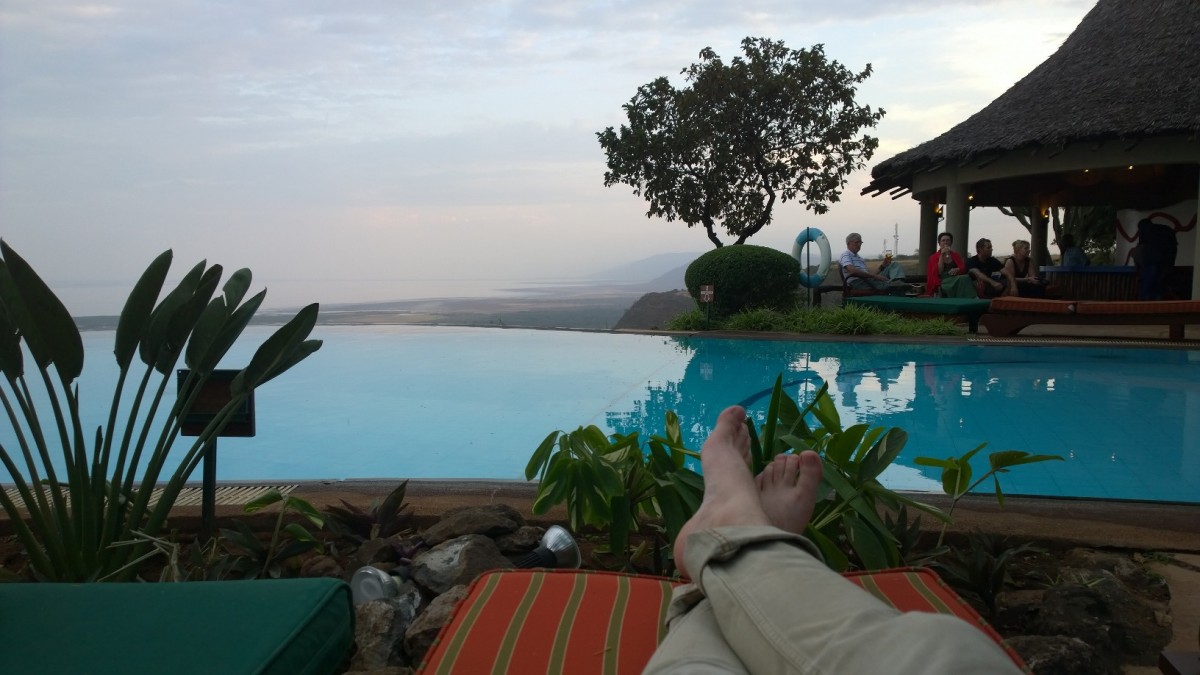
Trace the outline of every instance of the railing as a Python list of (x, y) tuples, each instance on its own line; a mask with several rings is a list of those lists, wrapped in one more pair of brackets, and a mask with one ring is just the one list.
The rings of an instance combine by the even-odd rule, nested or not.
[[(1040, 275), (1058, 289), (1059, 298), (1071, 300), (1136, 300), (1138, 295), (1137, 267), (1131, 266), (1044, 266), (1039, 268)], [(1193, 266), (1176, 266), (1167, 277), (1166, 286), (1172, 298), (1189, 299)]]

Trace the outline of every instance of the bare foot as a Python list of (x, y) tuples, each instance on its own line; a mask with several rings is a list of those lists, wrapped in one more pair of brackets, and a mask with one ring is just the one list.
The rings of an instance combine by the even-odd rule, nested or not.
[(681, 530), (676, 539), (674, 549), (675, 564), (683, 575), (690, 576), (685, 566), (686, 540), (692, 532), (714, 527), (744, 525), (767, 525), (772, 524), (760, 503), (759, 492), (745, 459), (750, 437), (745, 426), (745, 410), (739, 406), (731, 406), (720, 414), (715, 428), (702, 447), (701, 458), (705, 487), (702, 504)]
[(759, 489), (761, 505), (773, 526), (795, 534), (803, 534), (813, 511), (822, 474), (822, 461), (814, 451), (808, 450), (798, 455), (792, 454), (779, 455), (755, 478)]

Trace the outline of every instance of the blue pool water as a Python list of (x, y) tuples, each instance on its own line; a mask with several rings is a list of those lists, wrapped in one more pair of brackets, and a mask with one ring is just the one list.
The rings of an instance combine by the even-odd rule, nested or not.
[[(1063, 455), (1065, 461), (1020, 467), (1000, 480), (1007, 494), (1200, 502), (1200, 351), (1086, 347), (934, 345), (737, 340), (572, 332), (390, 326), (320, 327), (313, 333), (326, 343), (315, 355), (257, 392), (257, 437), (219, 441), (219, 480), (283, 480), (333, 478), (520, 478), (530, 454), (549, 431), (594, 423), (609, 431), (660, 431), (665, 410), (677, 411), (692, 448), (698, 448), (723, 406), (742, 402), (761, 418), (776, 375), (783, 371), (791, 395), (802, 398), (827, 381), (845, 426), (857, 423), (901, 427), (909, 432), (909, 445), (882, 480), (895, 489), (939, 491), (936, 474), (911, 462), (917, 456), (959, 455), (987, 441), (989, 450), (1014, 449)], [(111, 358), (112, 332), (85, 333), (84, 409), (92, 428), (102, 423), (116, 371)], [(240, 367), (271, 329), (253, 327), (226, 366)], [(12, 425), (0, 424), (0, 444), (16, 448)]]

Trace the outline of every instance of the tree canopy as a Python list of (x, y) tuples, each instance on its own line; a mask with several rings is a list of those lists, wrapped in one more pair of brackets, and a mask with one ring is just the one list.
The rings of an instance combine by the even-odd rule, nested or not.
[(864, 166), (878, 146), (878, 139), (859, 132), (876, 125), (885, 112), (855, 103), (856, 86), (871, 74), (870, 63), (858, 74), (826, 58), (823, 45), (793, 51), (781, 41), (747, 37), (741, 43), (744, 54), (726, 64), (710, 47), (700, 51), (699, 60), (682, 71), (689, 86), (677, 90), (665, 76), (642, 86), (624, 108), (629, 122), (617, 131), (611, 126), (596, 135), (607, 156), (606, 187), (624, 183), (649, 202), (648, 216), (684, 221), (689, 227), (701, 224), (716, 247), (724, 245), (716, 230), (721, 227), (740, 244), (771, 222), (774, 204), (799, 199), (807, 209), (822, 215), (838, 200), (849, 173)]
[[(1115, 252), (1116, 240), (1116, 208), (1111, 206), (1071, 206), (1067, 207), (1051, 207), (1048, 214), (1052, 237), (1062, 250), (1061, 242), (1064, 236), (1071, 235), (1088, 256), (1093, 264), (1111, 263)], [(1024, 228), (1032, 233), (1032, 209), (1028, 207), (998, 207), (1003, 214), (1016, 218)], [(1049, 260), (1049, 250), (1043, 249), (1043, 260)]]

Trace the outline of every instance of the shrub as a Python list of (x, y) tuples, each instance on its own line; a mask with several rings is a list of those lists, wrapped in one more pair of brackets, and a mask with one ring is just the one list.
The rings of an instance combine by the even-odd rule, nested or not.
[(754, 309), (737, 313), (727, 319), (724, 323), (724, 330), (777, 332), (790, 330), (786, 315), (767, 309)]
[(733, 245), (716, 249), (697, 258), (688, 268), (685, 274), (685, 282), (690, 295), (699, 302), (701, 285), (715, 285), (716, 291), (712, 309), (714, 316), (727, 316), (739, 311), (757, 308), (790, 309), (795, 305), (800, 273), (799, 263), (788, 254), (769, 248), (750, 245)]
[(720, 322), (709, 323), (704, 312), (698, 309), (694, 309), (675, 316), (667, 322), (667, 329), (673, 331), (699, 331), (711, 328), (720, 328)]

